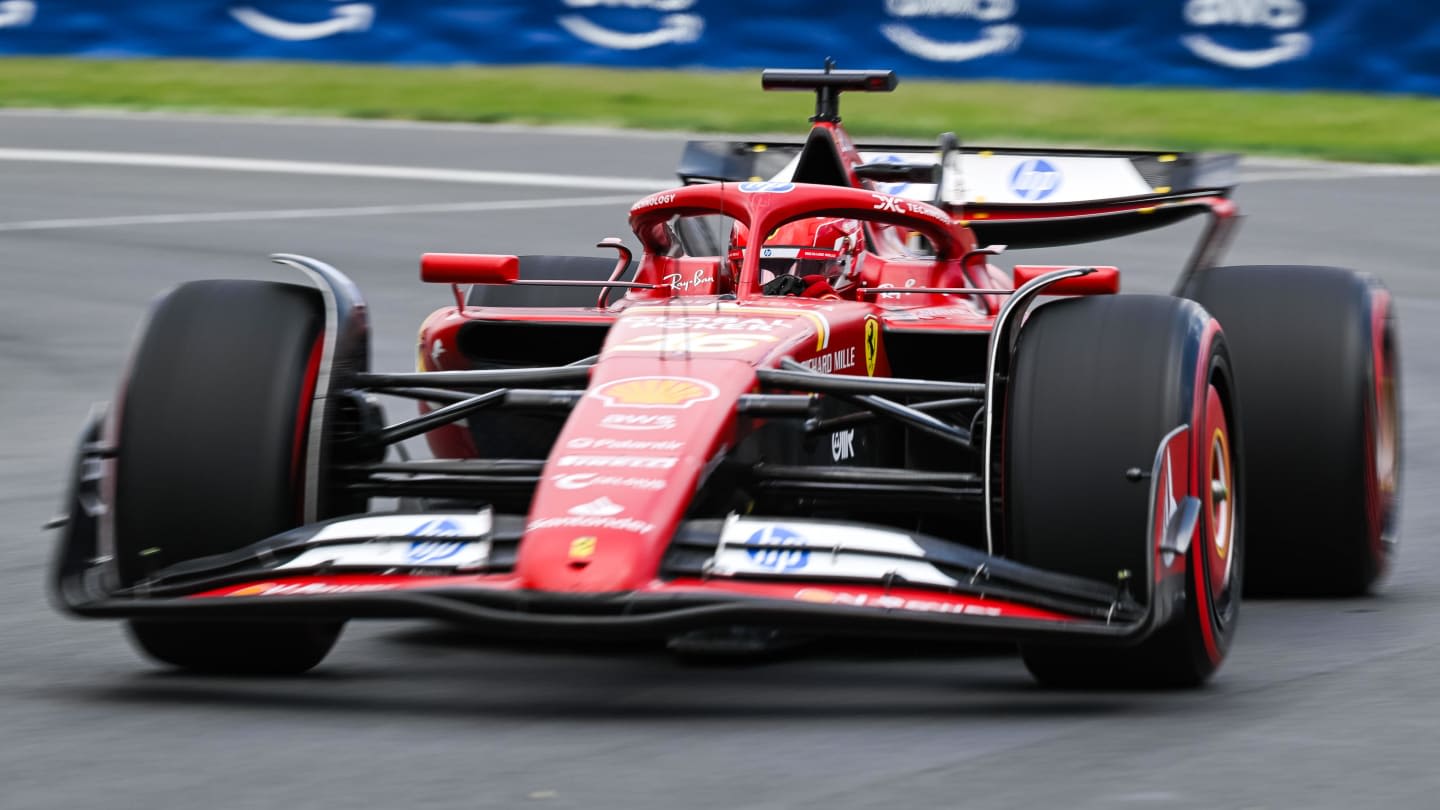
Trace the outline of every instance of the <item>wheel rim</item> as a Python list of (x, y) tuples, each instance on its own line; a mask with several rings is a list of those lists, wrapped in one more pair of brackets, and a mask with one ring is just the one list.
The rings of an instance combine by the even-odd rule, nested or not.
[(1394, 541), (1394, 522), (1399, 484), (1399, 409), (1397, 391), (1393, 335), (1387, 319), (1377, 342), (1375, 365), (1376, 378), (1374, 435), (1372, 439), (1373, 452), (1377, 553), (1387, 553)]
[(1206, 542), (1205, 563), (1209, 568), (1206, 584), (1216, 623), (1222, 628), (1233, 613), (1237, 557), (1237, 500), (1239, 496), (1229, 438), (1228, 422), (1220, 393), (1213, 384), (1208, 391), (1206, 412), (1207, 442), (1205, 456), (1202, 499), (1205, 507), (1205, 525), (1203, 537)]

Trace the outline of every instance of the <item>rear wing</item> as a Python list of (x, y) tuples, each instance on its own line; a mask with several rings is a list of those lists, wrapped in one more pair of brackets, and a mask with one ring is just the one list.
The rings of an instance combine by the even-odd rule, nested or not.
[[(1022, 248), (1095, 241), (1159, 227), (1211, 209), (1213, 201), (1227, 199), (1237, 182), (1238, 155), (1125, 150), (958, 147), (951, 142), (940, 147), (917, 145), (858, 145), (861, 164), (849, 167), (857, 177), (874, 183), (877, 191), (939, 204), (964, 218), (982, 242)], [(791, 179), (807, 145), (820, 139), (812, 138), (807, 144), (759, 141), (690, 141), (676, 170), (684, 183)]]

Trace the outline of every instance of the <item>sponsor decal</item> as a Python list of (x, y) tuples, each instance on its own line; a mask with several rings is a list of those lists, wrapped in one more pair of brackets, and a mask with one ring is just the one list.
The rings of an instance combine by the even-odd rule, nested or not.
[(794, 322), (788, 318), (739, 317), (728, 315), (637, 315), (626, 316), (622, 322), (623, 326), (645, 329), (694, 329), (713, 332), (760, 332), (769, 333), (789, 326)]
[(865, 320), (863, 343), (864, 347), (866, 372), (867, 376), (874, 376), (878, 353), (879, 332), (880, 328), (878, 319), (870, 317)]
[(842, 237), (836, 240), (837, 247), (833, 249), (810, 247), (762, 247), (761, 252), (761, 259), (782, 258), (809, 260), (820, 260), (835, 259), (840, 257), (845, 247), (848, 247), (848, 237)]
[(619, 514), (625, 511), (624, 507), (614, 502), (604, 495), (592, 501), (575, 506), (567, 510), (569, 514), (579, 516), (590, 516), (607, 517)]
[(684, 280), (682, 274), (678, 273), (668, 274), (662, 278), (662, 283), (684, 293), (690, 292), (692, 288), (706, 289), (714, 285), (716, 280), (713, 274), (707, 276), (705, 268), (699, 268), (694, 271), (690, 280)]
[(368, 3), (345, 3), (328, 8), (329, 16), (322, 20), (310, 22), (293, 22), (268, 15), (251, 6), (233, 6), (228, 9), (230, 16), (250, 30), (273, 39), (289, 41), (307, 41), (325, 38), (343, 33), (361, 33), (370, 28), (375, 16), (375, 5)]
[[(752, 562), (764, 569), (777, 572), (787, 572), (803, 569), (809, 563), (810, 553), (809, 549), (748, 548), (745, 553)], [(767, 526), (755, 532), (745, 541), (747, 546), (766, 545), (804, 546), (807, 542), (803, 536), (782, 526)]]
[(1030, 201), (1038, 201), (1047, 198), (1060, 187), (1062, 176), (1060, 171), (1054, 164), (1043, 158), (1029, 158), (1019, 163), (1009, 177), (1009, 187), (1012, 193), (1021, 200)]
[(824, 538), (825, 549), (837, 551), (861, 551), (911, 557), (923, 557), (923, 549), (907, 534), (898, 530), (873, 528), (829, 523), (819, 524), (799, 520), (775, 521), (735, 516), (726, 521), (721, 537), (722, 545), (736, 546), (742, 544), (756, 532), (767, 527), (780, 526), (791, 532), (803, 532)]
[(607, 407), (685, 409), (698, 402), (714, 400), (719, 396), (718, 388), (708, 381), (687, 377), (658, 376), (625, 378), (606, 383), (591, 391), (589, 396), (602, 400)]
[(676, 427), (677, 421), (675, 416), (667, 414), (645, 414), (618, 413), (603, 415), (599, 423), (602, 428), (633, 431), (670, 430)]
[(594, 556), (598, 542), (598, 538), (594, 536), (581, 536), (573, 539), (570, 544), (568, 553), (569, 559), (572, 563), (587, 562)]
[(527, 531), (556, 528), (601, 529), (640, 534), (649, 533), (655, 528), (653, 524), (633, 518), (608, 516), (570, 516), (545, 518), (532, 521), (527, 527)]
[(735, 517), (726, 521), (710, 571), (714, 576), (731, 576), (781, 574), (803, 571), (803, 576), (892, 583), (897, 581), (946, 587), (955, 585), (956, 581), (925, 560), (924, 550), (908, 535), (895, 531), (831, 524), (816, 524), (799, 521), (773, 522)]
[(671, 440), (647, 440), (577, 437), (566, 442), (567, 449), (593, 449), (639, 451), (655, 451), (672, 452), (683, 448), (683, 442)]
[(781, 309), (765, 306), (755, 306), (721, 302), (702, 306), (678, 306), (670, 304), (627, 310), (627, 317), (620, 323), (626, 323), (643, 311), (658, 311), (668, 317), (687, 314), (709, 316), (713, 317), (720, 314), (745, 314), (765, 317), (769, 319), (802, 318), (808, 321), (817, 332), (816, 352), (827, 348), (830, 331), (830, 325), (827, 317), (822, 311)]
[[(1304, 0), (1185, 0), (1183, 11), (1186, 23), (1198, 29), (1222, 27), (1231, 31), (1241, 39), (1247, 39), (1255, 47), (1239, 47), (1237, 42), (1227, 45), (1207, 33), (1189, 33), (1181, 37), (1182, 44), (1201, 59), (1233, 69), (1254, 70), (1305, 58), (1312, 48), (1312, 36), (1298, 29), (1304, 24), (1307, 11)], [(1256, 38), (1255, 29), (1271, 33), (1268, 39)]]
[(608, 351), (623, 352), (689, 353), (734, 353), (743, 352), (765, 344), (775, 342), (779, 339), (772, 335), (758, 334), (687, 332), (676, 332), (637, 336), (610, 347)]
[(412, 537), (448, 537), (465, 536), (465, 529), (458, 523), (448, 518), (438, 518), (424, 522), (406, 535)]
[(31, 0), (6, 0), (0, 3), (0, 28), (19, 28), (28, 26), (34, 21), (36, 10), (36, 3)]
[(426, 541), (416, 541), (411, 543), (406, 553), (407, 559), (412, 562), (419, 563), (429, 563), (438, 562), (453, 558), (473, 544), (462, 542)]
[(816, 588), (802, 588), (793, 595), (794, 600), (820, 604), (879, 608), (890, 610), (904, 610), (922, 612), (990, 616), (1002, 616), (1004, 611), (999, 607), (966, 603), (957, 603), (901, 597), (892, 595), (877, 595), (839, 591)]
[(763, 181), (761, 182), (744, 182), (739, 184), (738, 189), (744, 193), (786, 193), (791, 191), (795, 188), (795, 184), (790, 182), (770, 181)]
[(552, 480), (556, 489), (569, 490), (579, 490), (594, 486), (615, 487), (651, 491), (658, 491), (665, 488), (666, 482), (662, 479), (618, 476), (588, 473), (570, 473), (553, 476)]
[[(556, 18), (558, 24), (576, 38), (596, 46), (617, 50), (642, 50), (670, 44), (690, 43), (699, 39), (704, 29), (704, 18), (696, 14), (676, 13), (690, 10), (697, 0), (564, 0), (564, 6), (577, 12), (564, 14)], [(600, 24), (591, 17), (596, 14), (604, 15), (607, 9), (619, 9), (626, 19), (615, 22), (629, 22), (635, 11), (650, 10), (660, 13), (650, 30), (636, 31), (619, 30)]]
[(876, 201), (871, 209), (883, 212), (898, 213), (910, 213), (920, 215), (948, 226), (952, 221), (949, 215), (937, 208), (929, 204), (890, 195), (875, 193), (871, 195)]
[(362, 584), (305, 583), (281, 583), (267, 582), (241, 587), (224, 595), (228, 597), (262, 596), (321, 595), (374, 592), (392, 590), (395, 585), (370, 583)]
[(980, 202), (1079, 202), (1155, 193), (1154, 189), (1138, 171), (1130, 160), (1124, 158), (1047, 155), (1015, 156), (983, 154), (964, 156), (963, 165), (965, 188), (959, 196), (949, 198)]
[(672, 469), (678, 462), (678, 457), (670, 456), (595, 455), (563, 455), (555, 464), (560, 467), (594, 467), (640, 469)]
[(630, 210), (632, 212), (655, 206), (666, 205), (673, 202), (675, 195), (672, 193), (658, 193), (642, 199), (634, 204)]
[(855, 455), (854, 443), (855, 435), (855, 429), (847, 429), (832, 433), (830, 440), (832, 459), (836, 462), (853, 459)]
[[(902, 51), (926, 60), (941, 62), (963, 62), (1012, 51), (1018, 48), (1023, 38), (1023, 29), (1011, 21), (1017, 13), (1017, 0), (885, 0), (885, 12), (893, 21), (880, 26), (881, 34)], [(920, 33), (913, 21), (926, 18), (937, 20), (974, 20), (981, 23), (977, 36), (966, 39), (939, 39)]]
[(328, 541), (348, 539), (407, 538), (428, 538), (432, 537), (480, 539), (489, 535), (492, 524), (492, 514), (488, 511), (478, 513), (460, 514), (381, 515), (337, 521), (320, 529), (311, 539), (317, 541)]
[(856, 351), (854, 347), (848, 347), (807, 360), (800, 363), (810, 370), (822, 373), (830, 373), (847, 369), (855, 366), (855, 357)]
[(276, 567), (283, 569), (299, 569), (322, 568), (329, 569), (352, 568), (385, 569), (425, 567), (436, 567), (454, 569), (484, 567), (489, 560), (490, 544), (488, 540), (478, 541), (418, 540), (406, 542), (398, 540), (371, 540), (364, 542), (326, 545), (307, 549), (288, 561)]
[[(876, 298), (897, 300), (906, 297), (899, 293), (880, 293)], [(904, 288), (910, 288), (918, 286), (917, 279), (911, 278), (905, 281)], [(878, 286), (878, 289), (895, 288), (895, 284), (887, 282)]]
[(905, 209), (901, 207), (902, 199), (894, 196), (882, 194), (871, 194), (877, 201), (871, 208), (886, 212), (902, 213)]

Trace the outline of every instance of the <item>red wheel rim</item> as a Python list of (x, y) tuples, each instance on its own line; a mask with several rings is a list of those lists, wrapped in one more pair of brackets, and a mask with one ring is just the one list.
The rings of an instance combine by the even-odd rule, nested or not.
[(1237, 558), (1240, 552), (1236, 547), (1238, 494), (1227, 418), (1219, 390), (1212, 384), (1207, 392), (1202, 443), (1203, 475), (1200, 481), (1201, 499), (1205, 509), (1201, 540), (1204, 544), (1202, 562), (1208, 569), (1205, 583), (1216, 624), (1222, 627), (1233, 613)]

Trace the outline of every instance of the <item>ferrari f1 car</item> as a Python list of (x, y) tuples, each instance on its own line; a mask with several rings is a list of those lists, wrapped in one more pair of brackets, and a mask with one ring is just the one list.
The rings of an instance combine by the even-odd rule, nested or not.
[[(820, 70), (764, 72), (765, 87), (816, 92), (814, 126), (804, 143), (693, 143), (681, 162), (682, 186), (639, 199), (628, 214), (640, 255), (616, 238), (600, 242), (612, 258), (427, 253), (419, 273), (455, 296), (421, 325), (414, 373), (372, 371), (362, 293), (341, 273), (314, 258), (277, 255), (309, 284), (199, 280), (174, 289), (154, 307), (113, 406), (95, 414), (81, 436), (52, 583), (62, 606), (79, 616), (124, 618), (143, 652), (182, 669), (227, 672), (302, 672), (321, 662), (349, 618), (432, 616), (523, 637), (656, 638), (690, 650), (783, 638), (844, 635), (1015, 641), (1039, 681), (1058, 686), (1196, 686), (1219, 668), (1234, 635), (1242, 592), (1350, 594), (1372, 587), (1391, 550), (1398, 474), (1397, 344), (1389, 294), (1373, 277), (1329, 267), (1215, 265), (1234, 223), (1233, 157), (1091, 150), (1045, 151), (962, 147), (949, 135), (935, 147), (854, 145), (839, 123), (840, 93), (894, 89), (892, 72)], [(1058, 245), (1132, 233), (1198, 214), (1209, 222), (1172, 295), (1119, 295), (1116, 267), (993, 265), (1002, 247)], [(418, 415), (387, 420), (378, 395), (416, 401)], [(423, 435), (435, 457), (412, 460), (401, 443)]]

